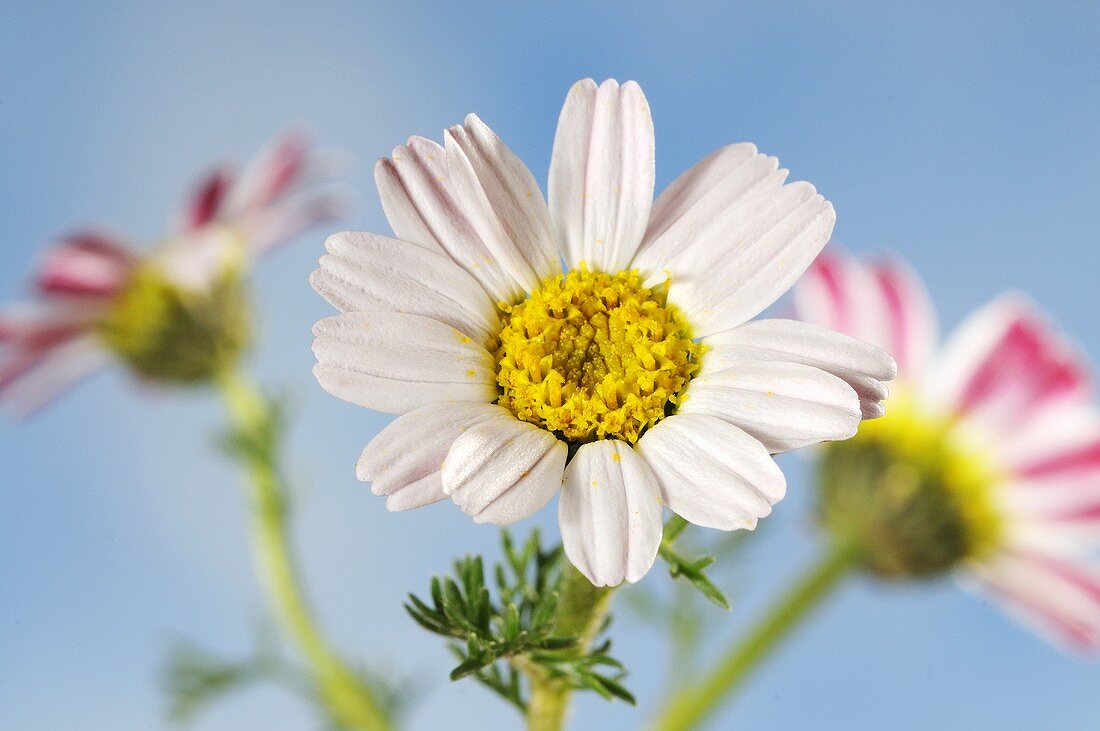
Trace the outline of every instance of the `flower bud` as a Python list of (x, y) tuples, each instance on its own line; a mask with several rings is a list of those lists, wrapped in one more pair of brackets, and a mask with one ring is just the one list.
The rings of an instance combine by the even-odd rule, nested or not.
[(156, 381), (180, 383), (197, 383), (211, 380), (221, 371), (232, 366), (248, 344), (250, 327), (247, 299), (243, 280), (244, 250), (240, 237), (228, 228), (218, 227), (173, 240), (148, 259), (135, 266), (125, 286), (115, 299), (99, 330), (109, 347), (139, 375)]
[(996, 477), (979, 449), (964, 448), (956, 426), (949, 421), (917, 413), (910, 407), (892, 398), (887, 416), (862, 424), (859, 434), (847, 441), (828, 444), (819, 463), (819, 518), (826, 528), (840, 540), (855, 541), (863, 568), (882, 577), (930, 577), (949, 571), (962, 561), (983, 556), (997, 545), (1001, 524), (990, 490)]

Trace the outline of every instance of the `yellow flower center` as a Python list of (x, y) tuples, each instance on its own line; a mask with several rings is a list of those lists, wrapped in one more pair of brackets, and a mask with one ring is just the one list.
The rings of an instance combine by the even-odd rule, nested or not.
[(997, 549), (1003, 534), (1003, 521), (996, 502), (995, 487), (1004, 480), (981, 446), (971, 441), (955, 420), (922, 411), (900, 387), (890, 396), (885, 417), (863, 423), (854, 439), (827, 445), (821, 462), (823, 519), (835, 532), (860, 534), (867, 563), (878, 573), (888, 575), (932, 575), (948, 569), (964, 560), (981, 559)]
[(614, 437), (634, 444), (647, 429), (668, 414), (682, 398), (685, 385), (697, 369), (703, 348), (692, 340), (688, 326), (680, 311), (667, 301), (667, 284), (651, 289), (643, 287), (637, 270), (610, 274), (588, 271), (583, 265), (567, 274), (550, 276), (526, 300), (514, 306), (502, 305), (504, 324), (496, 353), (500, 403), (520, 419), (558, 433), (572, 443)]

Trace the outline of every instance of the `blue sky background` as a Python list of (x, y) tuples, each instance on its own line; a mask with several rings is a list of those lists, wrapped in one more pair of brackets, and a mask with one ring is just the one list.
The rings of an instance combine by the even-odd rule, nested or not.
[[(1094, 3), (832, 3), (828, 4), (578, 3), (521, 4), (324, 1), (308, 3), (195, 2), (0, 3), (0, 300), (19, 298), (36, 252), (57, 233), (81, 222), (106, 222), (153, 242), (188, 182), (217, 158), (242, 159), (287, 123), (307, 122), (320, 141), (355, 153), (359, 210), (347, 227), (386, 230), (369, 171), (373, 161), (412, 134), (432, 136), (474, 110), (498, 130), (544, 182), (558, 110), (570, 83), (582, 77), (637, 79), (647, 93), (656, 121), (658, 188), (719, 144), (750, 139), (836, 203), (836, 238), (852, 250), (898, 250), (922, 272), (948, 326), (1005, 288), (1025, 288), (1097, 358), (1096, 273), (1100, 267), (1100, 6)], [(237, 476), (211, 446), (222, 413), (208, 393), (149, 393), (116, 372), (95, 378), (29, 424), (0, 423), (0, 726), (12, 729), (156, 729), (165, 726), (155, 672), (172, 637), (183, 634), (226, 653), (245, 653), (263, 604), (251, 571)], [(387, 420), (323, 394), (310, 375), (309, 325), (329, 310), (306, 284), (325, 232), (316, 230), (261, 265), (254, 279), (263, 339), (253, 358), (257, 376), (290, 392), (297, 411), (290, 459), (301, 488), (296, 535), (322, 622), (349, 654), (421, 679), (427, 693), (409, 720), (413, 729), (515, 727), (513, 712), (474, 684), (445, 682), (443, 645), (407, 620), (399, 601), (465, 550), (495, 553), (496, 531), (474, 525), (448, 504), (394, 516), (353, 477), (353, 463), (363, 445)], [(923, 586), (886, 586), (853, 580), (774, 658), (712, 727), (789, 728), (1083, 729), (1100, 727), (1100, 665), (1059, 654), (947, 580)], [(814, 554), (804, 461), (784, 458), (791, 488), (728, 588), (736, 606), (707, 641), (717, 647)], [(585, 698), (573, 728), (635, 728), (651, 709), (663, 678), (666, 654), (660, 637), (620, 612), (618, 654), (629, 664), (640, 710)], [(216, 707), (195, 725), (199, 730), (315, 728), (311, 711), (280, 691), (259, 688)], [(537, 521), (554, 528), (552, 509)]]

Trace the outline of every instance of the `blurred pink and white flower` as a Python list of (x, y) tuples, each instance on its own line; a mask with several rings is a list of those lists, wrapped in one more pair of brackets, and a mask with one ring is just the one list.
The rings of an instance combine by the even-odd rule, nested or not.
[[(237, 280), (252, 261), (313, 224), (338, 216), (345, 206), (345, 195), (331, 186), (335, 160), (312, 150), (303, 135), (292, 133), (273, 142), (240, 175), (223, 166), (204, 178), (188, 197), (173, 227), (153, 251), (141, 252), (121, 234), (89, 228), (63, 237), (42, 259), (35, 282), (36, 297), (32, 302), (0, 308), (0, 402), (25, 415), (48, 402), (83, 376), (119, 357), (141, 376), (153, 379), (196, 380), (196, 363), (181, 368), (175, 359), (197, 358), (182, 345), (173, 353), (163, 318), (194, 318), (217, 284)], [(214, 319), (207, 323), (189, 322), (191, 333), (227, 326), (218, 320), (223, 313), (230, 319), (248, 319), (207, 306), (201, 314)], [(152, 366), (157, 356), (164, 360), (163, 369)], [(246, 333), (234, 332), (231, 339), (240, 340)], [(223, 292), (219, 304), (228, 299)]]
[(935, 481), (951, 490), (967, 538), (959, 562), (961, 578), (1004, 604), (1010, 612), (1064, 645), (1092, 650), (1100, 647), (1100, 420), (1089, 368), (1076, 348), (1026, 299), (1016, 294), (1001, 297), (975, 312), (942, 344), (938, 343), (937, 315), (919, 278), (901, 261), (866, 262), (830, 251), (820, 257), (793, 291), (799, 317), (889, 349), (897, 358), (900, 370), (887, 416), (844, 446), (851, 449), (881, 437), (901, 462), (941, 471)]
[[(492, 130), (473, 114), (444, 133), (444, 145), (415, 136), (375, 167), (380, 196), (396, 239), (364, 232), (334, 234), (311, 282), (342, 313), (315, 325), (316, 378), (327, 391), (354, 404), (400, 416), (365, 448), (356, 471), (396, 511), (450, 498), (478, 522), (506, 524), (529, 516), (547, 504), (561, 488), (559, 519), (565, 550), (573, 564), (597, 586), (639, 580), (653, 564), (661, 540), (663, 505), (697, 525), (727, 530), (752, 528), (785, 493), (785, 480), (770, 454), (854, 435), (863, 413), (877, 414), (896, 366), (885, 352), (837, 333), (795, 321), (750, 321), (785, 292), (818, 254), (834, 227), (833, 207), (807, 182), (784, 183), (788, 173), (748, 142), (721, 148), (674, 181), (654, 202), (654, 129), (647, 101), (637, 83), (583, 80), (572, 87), (560, 116), (550, 167), (547, 202), (529, 170)], [(863, 386), (862, 403), (849, 381)]]

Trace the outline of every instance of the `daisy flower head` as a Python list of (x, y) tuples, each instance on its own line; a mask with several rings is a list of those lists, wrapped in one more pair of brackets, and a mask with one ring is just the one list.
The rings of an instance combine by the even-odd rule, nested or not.
[(835, 532), (858, 535), (867, 569), (884, 576), (929, 576), (955, 569), (965, 584), (983, 590), (1032, 627), (1065, 646), (1094, 650), (1100, 647), (1100, 564), (1096, 552), (1100, 542), (1100, 421), (1088, 368), (1081, 355), (1032, 303), (1017, 294), (1000, 297), (972, 314), (940, 345), (936, 314), (923, 285), (907, 265), (899, 261), (864, 261), (829, 251), (818, 259), (793, 291), (798, 316), (892, 350), (901, 368), (887, 417), (868, 424), (852, 441), (826, 447), (821, 460), (823, 522)]
[(243, 278), (253, 260), (311, 225), (338, 215), (345, 204), (344, 194), (332, 188), (333, 161), (311, 149), (304, 136), (292, 132), (276, 140), (240, 174), (222, 166), (203, 179), (186, 200), (174, 224), (155, 249), (142, 254), (120, 234), (90, 229), (65, 236), (43, 257), (35, 282), (36, 300), (0, 309), (0, 403), (27, 414), (59, 394), (75, 381), (115, 358), (145, 380), (182, 383), (205, 382), (234, 362), (248, 341), (249, 321)]
[[(596, 586), (638, 580), (650, 569), (660, 544), (665, 505), (694, 524), (726, 530), (752, 528), (785, 493), (785, 480), (770, 454), (854, 435), (863, 413), (877, 411), (896, 366), (885, 352), (840, 334), (795, 321), (749, 321), (791, 287), (827, 241), (834, 225), (833, 207), (807, 182), (785, 183), (788, 172), (747, 142), (720, 148), (674, 181), (654, 202), (654, 128), (646, 99), (637, 83), (583, 80), (571, 88), (558, 121), (545, 200), (531, 172), (491, 129), (474, 115), (445, 132), (443, 145), (416, 136), (377, 164), (376, 179), (385, 213), (397, 238), (362, 232), (334, 234), (311, 281), (316, 290), (343, 313), (320, 321), (314, 328), (317, 379), (328, 392), (353, 403), (399, 416), (366, 446), (356, 472), (397, 511), (449, 498), (476, 521), (507, 525), (541, 509), (560, 489), (559, 520), (565, 550), (572, 563)], [(851, 381), (865, 385), (862, 405)]]

